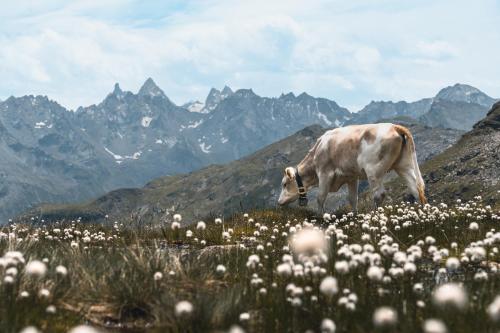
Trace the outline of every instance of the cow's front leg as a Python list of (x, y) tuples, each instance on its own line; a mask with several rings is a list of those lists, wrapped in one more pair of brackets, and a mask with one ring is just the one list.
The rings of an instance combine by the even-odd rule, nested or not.
[(348, 197), (352, 210), (356, 215), (357, 213), (358, 193), (358, 179), (356, 179), (348, 183), (348, 190), (349, 192)]
[(330, 189), (330, 186), (332, 178), (328, 174), (324, 173), (319, 175), (318, 180), (319, 178), (319, 183), (318, 185), (319, 189), (317, 198), (318, 210), (321, 216), (324, 212), (324, 204)]

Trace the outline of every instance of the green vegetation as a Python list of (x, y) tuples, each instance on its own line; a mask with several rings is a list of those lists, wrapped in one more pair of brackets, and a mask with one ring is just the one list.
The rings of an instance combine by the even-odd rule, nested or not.
[[(286, 332), (441, 332), (422, 327), (445, 325), (448, 332), (496, 332), (500, 323), (500, 292), (499, 254), (500, 234), (499, 229), (500, 213), (476, 198), (471, 202), (421, 207), (403, 203), (382, 208), (366, 214), (339, 213), (335, 216), (314, 217), (313, 212), (302, 210), (258, 210), (236, 215), (226, 220), (210, 218), (203, 222), (181, 220), (180, 216), (174, 215), (157, 224), (145, 225), (131, 221), (109, 221), (105, 224), (88, 224), (78, 221), (45, 225), (38, 221), (31, 225), (17, 224), (2, 228), (0, 236), (0, 332), (16, 332), (33, 325), (43, 332), (66, 332), (76, 325), (86, 323), (104, 331), (117, 332), (200, 332), (211, 331)], [(439, 322), (426, 321), (433, 318)]]

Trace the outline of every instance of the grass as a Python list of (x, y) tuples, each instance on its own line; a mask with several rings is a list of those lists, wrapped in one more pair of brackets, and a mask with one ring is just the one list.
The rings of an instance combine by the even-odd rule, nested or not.
[[(235, 325), (249, 332), (319, 332), (324, 318), (332, 319), (338, 332), (421, 332), (425, 319), (438, 318), (447, 326), (449, 332), (496, 332), (500, 326), (486, 310), (500, 290), (499, 259), (498, 253), (500, 213), (476, 200), (453, 205), (415, 206), (404, 203), (385, 207), (370, 213), (354, 215), (342, 211), (331, 217), (315, 217), (313, 212), (296, 209), (257, 210), (235, 215), (218, 223), (208, 218), (205, 229), (197, 229), (196, 225), (181, 221), (181, 228), (173, 230), (171, 219), (155, 225), (142, 225), (127, 221), (110, 221), (104, 226), (77, 221), (52, 224), (17, 224), (3, 227), (0, 237), (0, 332), (17, 332), (30, 324), (45, 332), (66, 332), (75, 325), (86, 323), (104, 331), (119, 332), (191, 332), (224, 331)], [(434, 293), (437, 286), (451, 282), (459, 283), (467, 294), (467, 306), (463, 310), (436, 302)], [(385, 326), (376, 325), (371, 318), (380, 306), (388, 306), (397, 313), (398, 320)], [(339, 290), (331, 297), (320, 291), (320, 283), (328, 276), (334, 276)], [(48, 272), (37, 277), (25, 267), (32, 260), (44, 261)], [(176, 314), (176, 305), (185, 299), (193, 305), (192, 313)], [(382, 271), (381, 279), (368, 278), (367, 271), (371, 265)], [(19, 251), (24, 259), (16, 263), (9, 261), (10, 251)], [(459, 268), (447, 268), (447, 260), (452, 257), (461, 261)], [(311, 229), (318, 233), (316, 238), (308, 237), (304, 231)], [(57, 273), (56, 266), (67, 267), (67, 274)], [(288, 273), (277, 267), (283, 264), (291, 269)], [(415, 284), (422, 284), (422, 292), (415, 292)], [(248, 258), (257, 255), (260, 262), (253, 262)], [(49, 290), (48, 296), (42, 296), (41, 289)], [(216, 269), (223, 264), (225, 272)]]

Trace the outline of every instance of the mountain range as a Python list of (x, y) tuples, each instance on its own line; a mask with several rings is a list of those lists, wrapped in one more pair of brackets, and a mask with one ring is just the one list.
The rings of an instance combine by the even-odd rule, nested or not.
[[(87, 203), (74, 205), (42, 205), (29, 212), (28, 216), (49, 221), (80, 218), (85, 221), (104, 222), (107, 215), (109, 219), (125, 221), (131, 218), (138, 223), (156, 223), (179, 211), (186, 222), (194, 222), (210, 215), (217, 216), (227, 215), (239, 211), (272, 206), (276, 205), (280, 189), (279, 185), (285, 167), (297, 165), (317, 139), (326, 129), (318, 125), (313, 125), (303, 129), (284, 139), (274, 143), (244, 158), (222, 165), (212, 165), (195, 172), (157, 178), (142, 188), (124, 189), (116, 190)], [(412, 131), (418, 151), (419, 160), (423, 162), (430, 159), (455, 143), (463, 133), (463, 130), (432, 128), (417, 123), (408, 118), (401, 117), (388, 120), (407, 126)], [(347, 194), (342, 190), (335, 194), (331, 194), (327, 202), (328, 208), (334, 208), (346, 202)], [(315, 198), (318, 191), (314, 190), (309, 193), (310, 207), (315, 209)]]
[(224, 164), (249, 155), (310, 125), (317, 124), (326, 128), (358, 123), (374, 122), (384, 118), (404, 117), (429, 127), (450, 128), (468, 131), (477, 120), (482, 118), (495, 100), (473, 87), (459, 84), (443, 89), (434, 97), (414, 102), (372, 102), (356, 114), (329, 99), (312, 97), (304, 92), (297, 96), (291, 93), (272, 98), (258, 96), (250, 89), (233, 90), (226, 86), (222, 90), (212, 89), (204, 102), (195, 101), (179, 106), (173, 103), (152, 79), (147, 79), (137, 93), (124, 91), (117, 84), (101, 103), (70, 111), (44, 96), (11, 97), (0, 103), (0, 180), (0, 222), (40, 203), (55, 202), (76, 202), (89, 199), (118, 188), (139, 187), (160, 176), (183, 174), (213, 164)]

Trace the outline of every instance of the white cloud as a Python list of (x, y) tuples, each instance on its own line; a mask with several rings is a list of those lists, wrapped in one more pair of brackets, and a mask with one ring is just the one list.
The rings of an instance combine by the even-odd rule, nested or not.
[(10, 95), (45, 94), (72, 108), (99, 102), (112, 88), (113, 82), (120, 82), (123, 89), (136, 90), (150, 75), (176, 103), (194, 99), (203, 100), (210, 86), (248, 87), (263, 95), (277, 95), (282, 92), (292, 91), (333, 98), (342, 105), (362, 105), (373, 99), (413, 99), (434, 95), (442, 86), (460, 82), (470, 83), (493, 95), (500, 90), (500, 70), (496, 65), (496, 55), (500, 53), (500, 32), (496, 27), (496, 18), (500, 11), (494, 0), (477, 3), (450, 0), (401, 2), (395, 1), (262, 1), (181, 1), (175, 6), (165, 8), (161, 2), (147, 14), (136, 14), (146, 4), (130, 0), (76, 1), (39, 0), (35, 7), (29, 7), (31, 1), (22, 1), (7, 5), (0, 15), (0, 72), (0, 99)]

